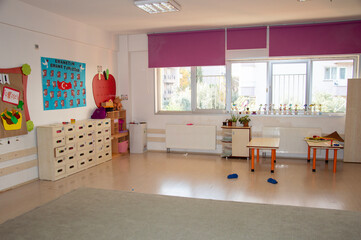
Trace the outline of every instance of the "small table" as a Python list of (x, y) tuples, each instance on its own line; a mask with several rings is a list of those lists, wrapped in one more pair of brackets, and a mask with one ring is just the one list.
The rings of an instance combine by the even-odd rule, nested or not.
[(325, 162), (328, 163), (328, 151), (330, 150), (334, 150), (334, 157), (333, 170), (334, 174), (336, 172), (337, 160), (337, 150), (345, 148), (337, 141), (325, 140), (321, 141), (311, 140), (305, 139), (305, 140), (308, 145), (308, 154), (307, 161), (310, 162), (310, 157), (311, 149), (313, 149), (313, 163), (312, 172), (316, 172), (316, 153), (317, 149), (325, 149), (326, 151)]
[(259, 149), (264, 149), (271, 150), (271, 173), (274, 173), (274, 164), (276, 160), (276, 149), (278, 149), (280, 140), (279, 138), (254, 138), (248, 143), (247, 147), (251, 149), (252, 160), (251, 171), (254, 172), (254, 149), (257, 149), (257, 162), (259, 162)]

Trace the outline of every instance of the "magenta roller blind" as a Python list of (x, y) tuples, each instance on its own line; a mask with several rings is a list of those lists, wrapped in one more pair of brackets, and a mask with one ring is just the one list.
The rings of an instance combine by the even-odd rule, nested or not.
[(225, 29), (220, 30), (196, 31), (172, 33), (154, 34), (148, 34), (148, 52), (149, 68), (171, 67), (192, 66), (202, 66), (225, 65)]
[(329, 23), (317, 24), (298, 25), (288, 26), (270, 26), (269, 47), (269, 56), (288, 56), (311, 55), (340, 54), (344, 54), (361, 53), (361, 21), (352, 21), (348, 22)]
[(266, 48), (267, 46), (267, 27), (248, 27), (250, 28), (245, 28), (227, 29), (227, 50), (246, 49), (253, 49)]

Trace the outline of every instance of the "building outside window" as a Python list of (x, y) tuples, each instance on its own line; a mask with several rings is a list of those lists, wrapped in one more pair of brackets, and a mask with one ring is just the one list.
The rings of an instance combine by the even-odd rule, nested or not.
[[(351, 60), (318, 60), (312, 61), (312, 102), (317, 105), (322, 104), (322, 111), (327, 112), (346, 112), (347, 83), (347, 79), (352, 78), (354, 70), (354, 60), (350, 59)], [(328, 75), (329, 72), (333, 74)]]
[(226, 71), (225, 66), (208, 66), (206, 67), (197, 67), (196, 69), (197, 87), (196, 85), (197, 91), (197, 109), (210, 110), (226, 110)]

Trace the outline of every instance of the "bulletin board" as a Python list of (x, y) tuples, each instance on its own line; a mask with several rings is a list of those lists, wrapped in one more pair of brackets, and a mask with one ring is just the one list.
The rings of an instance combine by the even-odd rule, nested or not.
[(31, 119), (30, 118), (28, 110), (26, 97), (27, 79), (28, 79), (27, 75), (24, 75), (21, 67), (17, 68), (5, 69), (0, 69), (0, 134), (0, 138), (12, 137), (15, 136), (24, 135), (28, 133), (27, 126), (26, 122)]
[(44, 110), (58, 110), (62, 109), (82, 107), (86, 106), (86, 91), (85, 72), (86, 64), (78, 62), (60, 59), (41, 57), (42, 78), (43, 96), (43, 104)]

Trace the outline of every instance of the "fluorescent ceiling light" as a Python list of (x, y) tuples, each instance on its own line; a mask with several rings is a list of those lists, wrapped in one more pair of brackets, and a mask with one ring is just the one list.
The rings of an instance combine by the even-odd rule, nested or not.
[(147, 12), (152, 14), (155, 13), (160, 13), (169, 12), (180, 11), (181, 8), (179, 4), (173, 0), (135, 0), (134, 3), (137, 7)]

